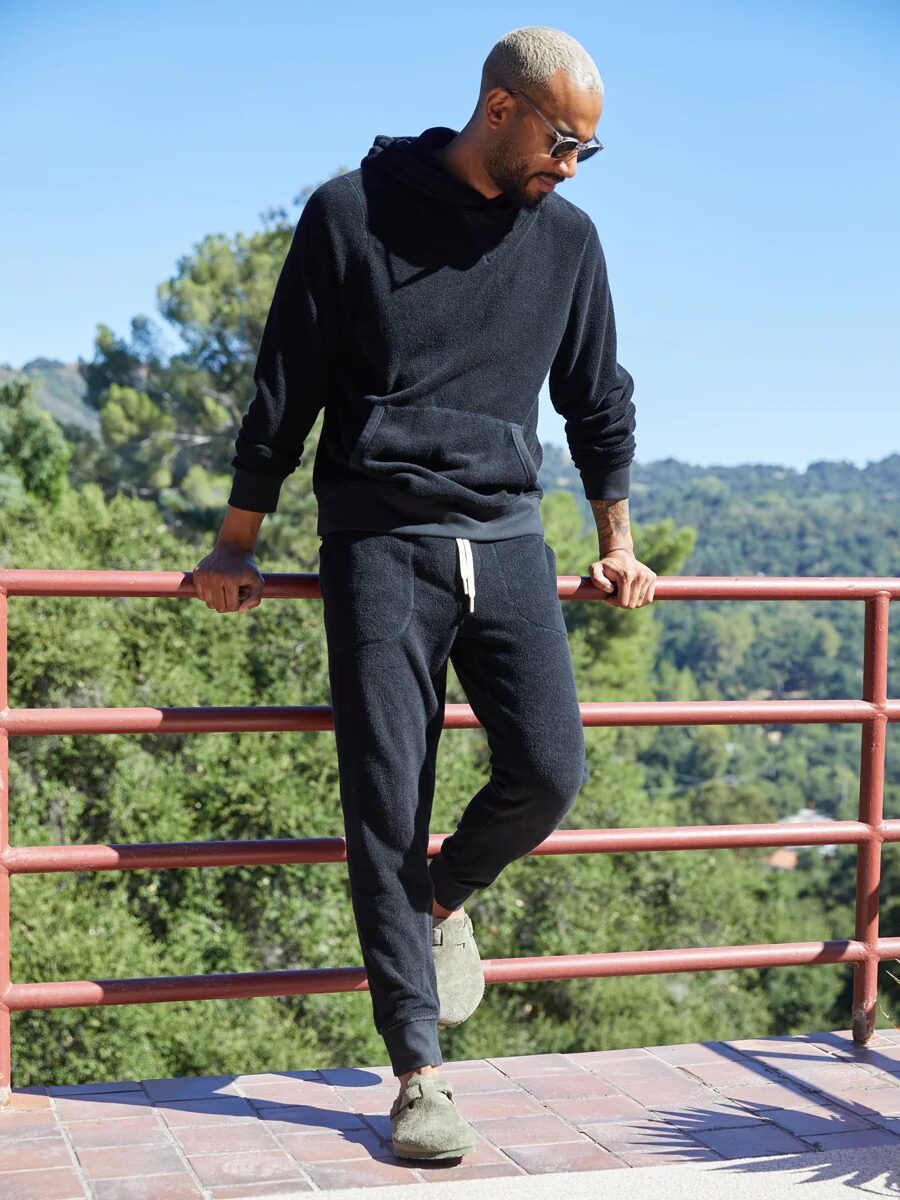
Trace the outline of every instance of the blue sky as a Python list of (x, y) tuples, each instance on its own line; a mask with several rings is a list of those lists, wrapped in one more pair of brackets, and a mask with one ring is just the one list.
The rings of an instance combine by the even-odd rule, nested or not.
[[(0, 192), (0, 362), (19, 366), (33, 357), (90, 358), (99, 321), (126, 337), (134, 314), (158, 316), (154, 290), (207, 233), (252, 232), (270, 206), (288, 208), (304, 185), (322, 183), (340, 167), (357, 167), (376, 134), (411, 134), (436, 123), (461, 128), (474, 105), (482, 60), (495, 41), (512, 27), (549, 24), (577, 37), (595, 58), (607, 88), (598, 134), (607, 147), (558, 190), (595, 219), (607, 258), (618, 324), (620, 360), (635, 377), (637, 461), (674, 457), (696, 464), (781, 463), (801, 470), (815, 459), (846, 459), (861, 466), (900, 450), (900, 8), (894, 0), (799, 0), (699, 3), (588, 0), (427, 6), (390, 0), (377, 10), (356, 0), (339, 4), (163, 0), (147, 5), (6, 0), (0, 11), (0, 130), (5, 180)], [(562, 424), (544, 392), (540, 437), (562, 445)]]

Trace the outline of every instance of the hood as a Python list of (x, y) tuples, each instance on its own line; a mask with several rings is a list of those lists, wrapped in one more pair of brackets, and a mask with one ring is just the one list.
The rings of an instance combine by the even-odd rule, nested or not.
[(514, 207), (504, 193), (492, 198), (486, 197), (453, 174), (434, 157), (434, 150), (446, 145), (458, 132), (448, 127), (437, 126), (428, 128), (418, 135), (395, 136), (377, 135), (361, 164), (363, 170), (378, 170), (447, 205), (489, 217), (494, 215), (507, 217), (514, 213)]

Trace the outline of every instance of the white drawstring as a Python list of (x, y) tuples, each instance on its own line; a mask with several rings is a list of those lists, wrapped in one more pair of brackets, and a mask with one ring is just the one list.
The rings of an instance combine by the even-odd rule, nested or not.
[(458, 547), (460, 568), (463, 584), (464, 594), (469, 595), (469, 611), (474, 612), (475, 584), (474, 562), (470, 543), (468, 539), (457, 537), (456, 542)]

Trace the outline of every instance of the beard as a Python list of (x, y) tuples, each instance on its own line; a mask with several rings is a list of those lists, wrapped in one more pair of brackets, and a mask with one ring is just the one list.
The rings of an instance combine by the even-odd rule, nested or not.
[[(549, 192), (529, 190), (530, 181), (541, 173), (529, 173), (526, 159), (522, 158), (508, 140), (497, 139), (484, 161), (485, 170), (495, 185), (505, 194), (511, 205), (531, 211), (538, 207)], [(548, 178), (555, 178), (548, 173)]]

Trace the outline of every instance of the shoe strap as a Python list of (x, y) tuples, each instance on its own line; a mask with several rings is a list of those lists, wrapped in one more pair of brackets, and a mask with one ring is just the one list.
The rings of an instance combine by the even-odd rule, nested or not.
[(452, 1100), (453, 1092), (452, 1086), (444, 1077), (422, 1076), (411, 1079), (400, 1096), (396, 1098), (391, 1108), (391, 1117), (397, 1116), (412, 1100), (424, 1098), (426, 1084), (431, 1088), (445, 1094)]
[(464, 914), (463, 918), (447, 918), (437, 924), (433, 924), (432, 935), (432, 946), (445, 945), (461, 945), (468, 941), (472, 932), (471, 920), (468, 914)]

